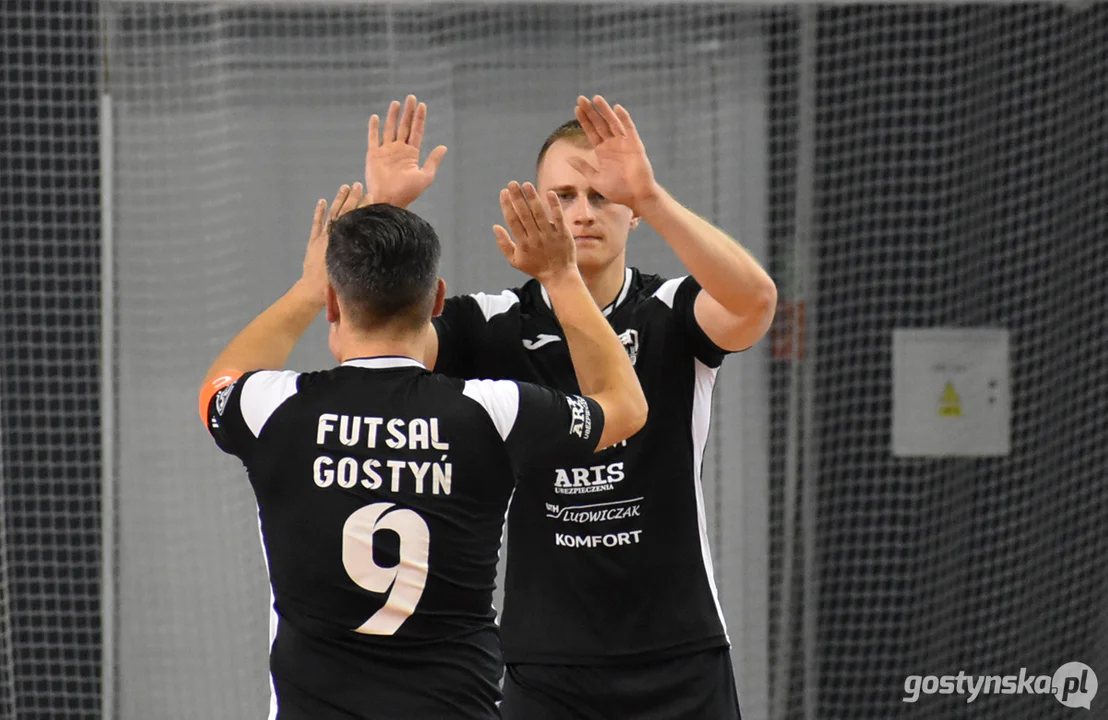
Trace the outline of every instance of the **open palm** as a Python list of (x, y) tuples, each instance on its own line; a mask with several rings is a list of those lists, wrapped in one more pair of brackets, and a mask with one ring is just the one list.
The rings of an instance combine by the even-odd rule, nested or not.
[(596, 154), (596, 165), (577, 158), (570, 161), (596, 191), (612, 201), (635, 209), (655, 192), (657, 187), (652, 168), (642, 141), (629, 113), (618, 103), (613, 109), (599, 94), (591, 102), (583, 96), (578, 98), (575, 114)]
[(425, 104), (416, 102), (415, 96), (409, 95), (405, 102), (402, 115), (400, 103), (395, 101), (390, 105), (382, 135), (378, 115), (373, 115), (369, 121), (365, 170), (366, 190), (380, 202), (385, 202), (401, 207), (406, 207), (417, 198), (430, 186), (447, 151), (446, 146), (438, 146), (430, 153), (422, 167), (419, 162), (427, 111)]

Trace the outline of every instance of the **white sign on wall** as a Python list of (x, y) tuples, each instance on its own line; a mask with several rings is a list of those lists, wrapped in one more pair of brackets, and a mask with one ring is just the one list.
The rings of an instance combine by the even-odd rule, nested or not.
[(1004, 329), (933, 328), (929, 329), (894, 329), (893, 334), (893, 364), (892, 451), (896, 457), (982, 457), (1007, 455), (1010, 451), (1010, 425), (1011, 405), (1009, 375), (1009, 332)]

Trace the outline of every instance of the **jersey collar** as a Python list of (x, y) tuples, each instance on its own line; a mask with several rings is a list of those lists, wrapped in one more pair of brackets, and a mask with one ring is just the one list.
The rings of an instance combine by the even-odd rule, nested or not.
[[(632, 269), (629, 267), (625, 269), (625, 275), (624, 282), (619, 293), (614, 301), (603, 309), (602, 312), (605, 317), (609, 316), (626, 298), (629, 292), (632, 283), (633, 273)], [(547, 290), (540, 283), (540, 288), (543, 299), (547, 307), (552, 309), (551, 302)]]
[(393, 356), (387, 356), (383, 357), (361, 358), (350, 359), (342, 363), (342, 366), (358, 367), (372, 369), (388, 369), (406, 367), (415, 367), (426, 369), (422, 363), (412, 358)]

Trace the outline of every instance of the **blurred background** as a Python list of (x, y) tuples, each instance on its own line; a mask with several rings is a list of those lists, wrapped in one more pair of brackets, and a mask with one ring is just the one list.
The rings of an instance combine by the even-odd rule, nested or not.
[[(903, 703), (905, 675), (1051, 675), (1062, 663), (1081, 660), (1108, 680), (1108, 418), (1108, 8), (1104, 4), (688, 2), (154, 2), (7, 0), (0, 13), (0, 718), (230, 719), (263, 717), (267, 709), (268, 593), (253, 496), (237, 461), (216, 451), (195, 415), (197, 385), (218, 349), (297, 278), (315, 201), (362, 177), (367, 117), (410, 92), (429, 105), (426, 151), (440, 143), (450, 150), (434, 186), (412, 207), (434, 223), (444, 242), (443, 274), (452, 292), (496, 291), (524, 280), (501, 260), (491, 233), (500, 186), (533, 178), (535, 156), (548, 133), (571, 116), (576, 95), (600, 93), (630, 109), (660, 180), (679, 200), (732, 233), (763, 262), (778, 284), (781, 303), (773, 330), (757, 347), (726, 360), (717, 387), (704, 479), (712, 551), (745, 718), (1061, 718), (1077, 712), (1046, 696), (931, 696)], [(907, 457), (893, 451), (893, 330), (988, 327), (1008, 331), (1009, 448), (1002, 454)], [(672, 252), (648, 227), (632, 234), (628, 261), (646, 272), (685, 274)], [(290, 362), (302, 370), (329, 366), (323, 323), (314, 326)], [(1108, 718), (1108, 690), (1088, 713)]]

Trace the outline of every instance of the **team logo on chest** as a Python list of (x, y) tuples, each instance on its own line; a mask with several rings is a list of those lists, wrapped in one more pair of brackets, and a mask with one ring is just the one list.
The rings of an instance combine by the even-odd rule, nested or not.
[(637, 330), (633, 329), (627, 329), (620, 334), (619, 338), (629, 356), (633, 367), (636, 363), (639, 349), (639, 334)]

